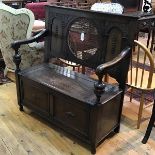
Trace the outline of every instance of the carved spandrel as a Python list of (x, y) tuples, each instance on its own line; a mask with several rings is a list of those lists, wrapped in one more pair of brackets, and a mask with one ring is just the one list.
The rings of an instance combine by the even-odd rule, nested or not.
[(117, 23), (108, 22), (108, 20), (105, 24), (106, 29), (105, 34), (108, 34), (111, 29), (115, 28), (120, 29), (121, 33), (122, 31), (123, 36), (121, 37), (126, 37), (128, 33), (129, 30), (127, 26), (125, 25), (127, 24), (122, 24), (118, 22), (119, 23), (115, 22)]
[(122, 42), (122, 35), (123, 35), (121, 31), (119, 31), (121, 30), (115, 27), (113, 27), (110, 31), (107, 39), (108, 39), (107, 45), (107, 49), (106, 54), (107, 52), (105, 59), (106, 62), (111, 60), (111, 59), (115, 57), (121, 52), (122, 48), (121, 44)]
[(53, 20), (55, 18), (62, 20), (60, 21), (65, 21), (66, 25), (69, 21), (73, 21), (71, 20), (77, 17), (73, 16), (68, 16), (60, 13), (56, 13), (51, 11), (52, 13), (51, 12)]

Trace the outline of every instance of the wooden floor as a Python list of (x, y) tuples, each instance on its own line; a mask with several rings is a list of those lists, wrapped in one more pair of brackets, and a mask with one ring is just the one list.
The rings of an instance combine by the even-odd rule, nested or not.
[[(20, 112), (17, 105), (15, 85), (13, 82), (8, 84), (2, 85), (0, 87), (0, 155), (91, 155), (90, 151), (86, 148), (85, 148), (83, 143), (78, 141), (72, 137), (55, 128), (49, 124), (44, 122), (43, 120), (28, 110), (24, 112)], [(139, 130), (136, 129), (137, 109), (138, 102), (137, 104), (134, 100), (131, 104), (126, 96), (123, 109), (123, 114), (121, 124), (121, 132), (103, 142), (97, 149), (96, 155), (155, 155), (155, 129), (153, 130), (150, 138), (147, 144), (142, 144), (141, 141), (144, 135), (147, 125), (148, 121), (147, 120), (143, 122)], [(149, 117), (151, 109), (147, 109), (144, 113), (144, 117)]]

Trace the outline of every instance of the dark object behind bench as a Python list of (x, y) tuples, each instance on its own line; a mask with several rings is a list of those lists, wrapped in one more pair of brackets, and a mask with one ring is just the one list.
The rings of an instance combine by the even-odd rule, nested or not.
[(151, 116), (149, 123), (147, 127), (147, 129), (142, 141), (143, 144), (146, 144), (149, 138), (153, 127), (155, 127), (155, 99), (154, 102)]
[[(130, 55), (136, 29), (137, 18), (132, 16), (108, 14), (90, 11), (79, 10), (75, 9), (52, 6), (46, 6), (46, 29), (36, 36), (26, 41), (17, 41), (12, 44), (12, 46), (15, 50), (14, 60), (17, 66), (16, 73), (16, 81), (18, 101), (21, 110), (23, 110), (23, 105), (24, 105), (32, 109), (41, 116), (45, 118), (52, 123), (84, 141), (91, 147), (91, 152), (95, 154), (97, 145), (108, 136), (112, 132), (119, 132), (124, 93), (125, 83), (129, 65)], [(41, 37), (45, 37), (45, 54), (44, 63), (21, 71), (19, 67), (21, 59), (18, 50), (20, 45), (33, 42), (41, 38)], [(68, 69), (51, 64), (48, 63), (49, 59), (54, 57), (61, 58), (95, 69), (99, 80), (91, 80), (88, 76), (68, 70)], [(116, 79), (119, 85), (111, 85), (102, 82), (103, 76), (107, 73)]]

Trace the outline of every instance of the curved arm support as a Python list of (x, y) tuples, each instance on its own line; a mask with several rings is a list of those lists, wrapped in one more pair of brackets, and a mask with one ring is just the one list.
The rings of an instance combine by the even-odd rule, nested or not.
[(99, 65), (96, 70), (96, 74), (98, 77), (98, 82), (94, 84), (94, 89), (95, 87), (94, 93), (95, 93), (97, 98), (96, 103), (99, 104), (100, 102), (100, 98), (102, 94), (103, 93), (105, 88), (105, 84), (102, 81), (103, 77), (108, 71), (109, 70), (115, 67), (115, 66), (123, 61), (123, 59), (125, 59), (128, 54), (130, 50), (130, 48), (127, 48), (125, 49), (116, 57), (112, 60), (103, 64)]
[(15, 54), (13, 58), (13, 60), (16, 66), (16, 71), (14, 72), (18, 73), (20, 70), (19, 66), (21, 61), (21, 55), (19, 53), (19, 49), (21, 45), (27, 44), (40, 40), (42, 38), (47, 36), (48, 34), (48, 30), (45, 29), (43, 30), (39, 33), (33, 37), (29, 38), (30, 39), (20, 40), (16, 41), (11, 44), (11, 47), (15, 50)]
[(28, 44), (33, 42), (37, 42), (38, 41), (44, 37), (46, 37), (48, 33), (48, 30), (44, 29), (41, 31), (41, 32), (34, 36), (28, 39), (14, 41), (11, 45), (11, 46), (15, 51), (20, 48), (21, 45)]
[(125, 49), (116, 57), (112, 60), (103, 64), (99, 65), (96, 70), (96, 75), (104, 74), (103, 75), (108, 71), (106, 70), (108, 70), (112, 68), (117, 64), (121, 62), (126, 56), (130, 50), (130, 48), (127, 48)]

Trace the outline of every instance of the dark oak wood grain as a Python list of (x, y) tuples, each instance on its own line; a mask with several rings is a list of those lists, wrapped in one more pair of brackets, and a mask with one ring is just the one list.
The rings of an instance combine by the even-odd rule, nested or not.
[[(96, 147), (113, 132), (119, 132), (125, 85), (130, 59), (131, 49), (136, 29), (137, 17), (126, 15), (118, 15), (98, 12), (51, 6), (46, 6), (46, 29), (36, 36), (25, 41), (17, 41), (12, 44), (12, 46), (15, 50), (14, 60), (17, 66), (16, 73), (16, 82), (19, 108), (23, 111), (23, 105), (33, 109), (36, 113), (49, 121), (53, 124), (87, 143), (90, 146), (92, 154), (96, 152)], [(20, 61), (22, 61), (19, 53), (20, 47), (23, 44), (30, 43), (41, 38), (41, 37), (45, 37), (45, 52), (44, 63), (24, 70), (20, 70)], [(96, 70), (97, 80), (94, 80), (87, 76), (53, 64), (49, 63), (50, 58), (60, 58), (74, 62), (83, 66), (86, 66)], [(109, 74), (117, 80), (118, 84), (114, 85), (102, 82), (102, 79), (105, 74)]]

